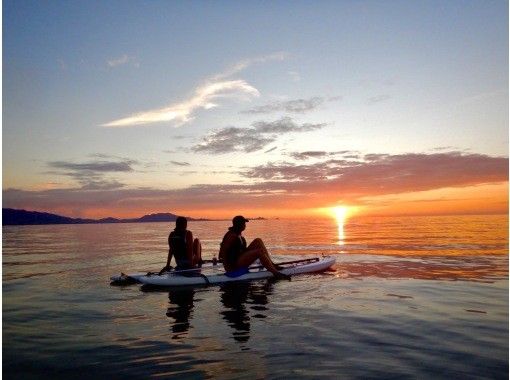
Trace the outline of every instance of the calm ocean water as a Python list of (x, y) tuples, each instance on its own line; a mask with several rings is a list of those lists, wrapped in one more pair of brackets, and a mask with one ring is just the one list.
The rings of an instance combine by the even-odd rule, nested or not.
[[(158, 270), (166, 261), (166, 238), (170, 226), (163, 223), (106, 225), (3, 226), (3, 376), (7, 379), (127, 378), (211, 378), (234, 379), (317, 378), (508, 378), (508, 216), (471, 216), (467, 217), (441, 217), (352, 219), (343, 227), (330, 220), (298, 221), (277, 220), (251, 221), (245, 233), (248, 240), (261, 236), (277, 261), (324, 254), (336, 256), (337, 263), (333, 271), (322, 274), (297, 276), (290, 282), (262, 281), (231, 286), (147, 292), (138, 286), (116, 287), (109, 285), (109, 277), (120, 272)], [(191, 222), (189, 227), (202, 241), (205, 258), (213, 258), (229, 222)]]

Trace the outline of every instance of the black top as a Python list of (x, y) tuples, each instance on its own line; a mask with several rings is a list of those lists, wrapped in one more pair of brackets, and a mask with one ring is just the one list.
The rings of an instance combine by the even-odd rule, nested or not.
[(239, 257), (247, 248), (247, 244), (245, 238), (241, 235), (234, 232), (232, 228), (229, 228), (229, 231), (225, 234), (221, 245), (223, 245), (226, 239), (230, 234), (234, 234), (236, 237), (233, 244), (229, 248), (229, 250), (225, 252), (225, 256), (223, 259), (227, 265), (231, 266), (235, 266), (236, 263)]
[(187, 267), (191, 267), (191, 264), (188, 259), (186, 249), (186, 238), (187, 230), (173, 230), (170, 234), (168, 238), (168, 243), (172, 253), (174, 257), (178, 267), (182, 267), (183, 268)]

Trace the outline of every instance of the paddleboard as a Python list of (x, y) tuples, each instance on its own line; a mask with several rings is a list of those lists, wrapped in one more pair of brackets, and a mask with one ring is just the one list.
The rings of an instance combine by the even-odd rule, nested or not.
[[(139, 278), (144, 276), (151, 275), (157, 275), (158, 272), (154, 273), (149, 272), (137, 272), (133, 273), (129, 273), (127, 274), (123, 273), (109, 277), (112, 285), (128, 285), (138, 283), (140, 283)], [(199, 272), (203, 269), (214, 270), (218, 270), (223, 271), (223, 267), (221, 263), (216, 263), (209, 262), (202, 264), (202, 267), (198, 268), (189, 269), (183, 270), (174, 270), (176, 269), (164, 273), (178, 273)]]
[[(146, 285), (161, 287), (190, 286), (209, 285), (220, 284), (229, 282), (259, 280), (273, 277), (272, 273), (259, 266), (260, 267), (250, 267), (248, 273), (235, 277), (228, 277), (223, 270), (222, 273), (204, 273), (205, 271), (192, 271), (185, 273), (177, 273), (173, 272), (161, 274), (145, 275), (137, 277), (137, 281)], [(335, 263), (335, 259), (331, 257), (323, 257), (319, 258), (307, 259), (278, 264), (285, 268), (280, 271), (287, 275), (292, 275), (325, 271)]]

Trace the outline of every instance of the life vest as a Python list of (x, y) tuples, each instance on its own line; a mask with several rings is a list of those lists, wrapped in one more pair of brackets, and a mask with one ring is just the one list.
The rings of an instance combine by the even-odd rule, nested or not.
[(222, 259), (227, 265), (231, 266), (235, 266), (236, 263), (239, 257), (247, 248), (247, 243), (244, 237), (238, 234), (231, 229), (233, 228), (229, 228), (229, 231), (225, 234), (221, 245), (223, 245), (227, 237), (231, 234), (237, 235), (234, 242), (225, 253), (225, 255)]
[(168, 243), (172, 253), (174, 257), (178, 267), (190, 267), (191, 265), (188, 259), (187, 254), (186, 246), (187, 241), (186, 240), (187, 230), (180, 230), (174, 229), (170, 234), (168, 238)]

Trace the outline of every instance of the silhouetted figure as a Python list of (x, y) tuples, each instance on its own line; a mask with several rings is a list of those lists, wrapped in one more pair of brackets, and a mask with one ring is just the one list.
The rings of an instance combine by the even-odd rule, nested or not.
[(219, 257), (222, 261), (226, 272), (234, 276), (238, 276), (247, 273), (249, 266), (259, 258), (262, 265), (278, 279), (285, 279), (290, 280), (290, 276), (284, 274), (278, 271), (279, 268), (273, 263), (267, 250), (264, 244), (260, 238), (256, 238), (247, 247), (246, 239), (242, 236), (242, 232), (246, 229), (246, 224), (249, 220), (241, 216), (235, 216), (232, 221), (232, 225), (224, 237), (220, 247)]
[(176, 220), (176, 225), (174, 230), (169, 234), (168, 241), (169, 248), (166, 266), (161, 269), (160, 274), (171, 269), (170, 265), (172, 257), (174, 257), (176, 264), (176, 269), (179, 270), (194, 268), (202, 264), (201, 251), (201, 244), (199, 239), (193, 239), (193, 235), (191, 231), (187, 230), (187, 218), (179, 216)]

